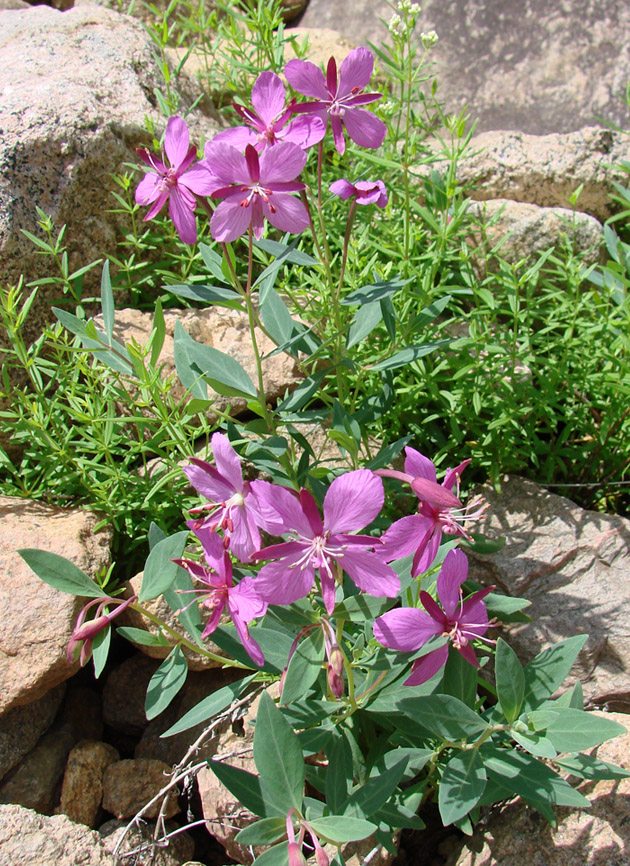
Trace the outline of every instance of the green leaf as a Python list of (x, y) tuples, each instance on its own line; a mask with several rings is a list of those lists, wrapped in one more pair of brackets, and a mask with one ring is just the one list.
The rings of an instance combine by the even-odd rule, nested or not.
[(203, 722), (209, 721), (213, 717), (221, 713), (235, 700), (242, 695), (253, 681), (253, 675), (235, 683), (227, 685), (205, 697), (173, 725), (161, 734), (161, 738), (173, 736), (194, 727)]
[(178, 320), (175, 325), (174, 340), (174, 358), (177, 375), (183, 385), (193, 398), (202, 401), (207, 401), (208, 393), (206, 384), (197, 367), (193, 365), (192, 357), (189, 351), (191, 339)]
[(446, 664), (444, 668), (444, 675), (439, 692), (453, 696), (471, 708), (475, 705), (477, 689), (477, 670), (464, 659), (462, 655), (450, 646)]
[(365, 304), (360, 307), (356, 313), (349, 329), (346, 346), (348, 350), (360, 342), (372, 332), (380, 323), (382, 319), (382, 310), (379, 302)]
[(210, 760), (208, 764), (219, 780), (237, 799), (243, 806), (257, 816), (266, 816), (265, 804), (263, 799), (259, 777), (242, 769), (230, 765), (224, 762)]
[[(290, 636), (273, 628), (258, 626), (249, 626), (249, 634), (259, 645), (265, 657), (265, 661), (261, 669), (273, 673), (280, 674), (286, 664), (292, 641)], [(252, 668), (257, 667), (243, 646), (234, 626), (219, 626), (212, 634), (212, 641), (234, 659)]]
[(206, 304), (212, 304), (230, 309), (246, 310), (240, 296), (233, 290), (223, 287), (211, 286), (192, 284), (189, 285), (183, 284), (164, 285), (164, 290), (170, 292), (178, 297)]
[(326, 803), (331, 812), (336, 813), (342, 811), (342, 806), (347, 800), (353, 781), (353, 769), (352, 752), (347, 739), (342, 730), (334, 733), (333, 741), (325, 751), (328, 758), (328, 765), (326, 773), (325, 792)]
[(254, 240), (254, 245), (277, 259), (280, 256), (284, 256), (286, 262), (304, 266), (313, 266), (319, 264), (318, 260), (300, 250), (295, 249), (298, 240), (295, 240), (288, 244), (281, 243), (267, 239)]
[(170, 560), (182, 557), (189, 534), (188, 530), (183, 530), (158, 542), (151, 550), (145, 564), (139, 596), (139, 602), (142, 603), (158, 597), (171, 587), (181, 569), (178, 565)]
[(288, 847), (286, 842), (269, 848), (256, 858), (252, 866), (277, 866), (289, 866)]
[(261, 778), (261, 786), (268, 809), (273, 808), (276, 814), (285, 816), (291, 807), (301, 810), (305, 777), (304, 760), (298, 739), (292, 728), (267, 693), (263, 691), (256, 720), (254, 740), (254, 761)]
[(322, 664), (324, 655), (323, 638), (323, 632), (319, 628), (314, 631), (309, 632), (299, 643), (288, 665), (282, 691), (281, 704), (290, 704), (304, 697), (314, 683), (322, 669)]
[(524, 667), (525, 687), (523, 710), (535, 709), (555, 692), (569, 673), (573, 664), (587, 639), (587, 635), (576, 635), (552, 646), (540, 653)]
[(521, 665), (515, 652), (503, 639), (499, 637), (496, 648), (495, 673), (497, 696), (504, 715), (508, 722), (512, 722), (519, 716), (525, 692), (525, 676)]
[(294, 335), (297, 323), (293, 319), (286, 305), (275, 290), (270, 289), (266, 294), (264, 303), (260, 308), (261, 317), (266, 328), (272, 338), (279, 346), (287, 343)]
[(406, 780), (414, 777), (424, 768), (434, 754), (434, 750), (430, 748), (399, 747), (385, 753), (375, 764), (375, 769), (380, 773), (394, 766), (402, 760), (406, 758), (407, 762), (402, 778)]
[(548, 738), (559, 752), (577, 752), (592, 748), (607, 740), (627, 732), (625, 727), (617, 722), (604, 716), (572, 708), (563, 708), (556, 719), (548, 726), (546, 733)]
[(352, 793), (343, 807), (344, 816), (352, 816), (362, 818), (368, 818), (375, 814), (389, 799), (395, 790), (403, 775), (407, 765), (407, 757), (403, 758), (379, 775), (371, 778)]
[(442, 313), (451, 300), (451, 295), (446, 295), (441, 298), (433, 302), (419, 313), (412, 321), (411, 327), (414, 331), (424, 327), (429, 324)]
[(406, 285), (413, 281), (414, 278), (403, 279), (399, 277), (386, 281), (378, 281), (353, 291), (344, 297), (341, 302), (344, 305), (350, 306), (371, 304), (393, 295)]
[(132, 627), (119, 627), (115, 630), (120, 636), (136, 644), (147, 646), (169, 646), (169, 643), (162, 633), (154, 634), (146, 630)]
[(160, 354), (163, 347), (166, 334), (165, 323), (161, 300), (158, 298), (156, 302), (152, 326), (152, 336), (150, 362), (153, 367), (158, 364)]
[(549, 739), (543, 734), (535, 732), (523, 732), (512, 730), (511, 735), (513, 739), (527, 751), (531, 754), (537, 757), (554, 759), (557, 755), (557, 751)]
[(449, 695), (434, 694), (419, 698), (406, 698), (398, 702), (398, 706), (408, 717), (438, 736), (448, 740), (466, 740), (469, 736), (479, 734), (488, 728), (488, 724), (471, 709), (459, 700)]
[(178, 567), (175, 579), (169, 588), (163, 592), (163, 598), (176, 615), (179, 622), (186, 630), (190, 636), (201, 648), (205, 646), (200, 636), (203, 630), (199, 605), (191, 605), (182, 610), (182, 598), (186, 598), (186, 594), (195, 588), (189, 574), (185, 569)]
[(376, 364), (370, 368), (372, 372), (377, 372), (385, 370), (397, 369), (431, 353), (437, 349), (448, 345), (453, 341), (450, 339), (442, 339), (434, 342), (405, 347), (405, 348), (395, 353), (388, 358)]
[(274, 817), (270, 818), (264, 818), (249, 825), (239, 832), (236, 837), (236, 842), (241, 845), (250, 846), (270, 845), (275, 842), (280, 838), (286, 835), (286, 819), (279, 817)]
[(366, 820), (354, 817), (342, 816), (331, 816), (315, 819), (309, 823), (319, 836), (332, 843), (343, 843), (361, 840), (369, 836), (377, 829), (376, 825)]
[(200, 242), (199, 245), (199, 250), (203, 260), (211, 275), (221, 283), (225, 283), (226, 281), (222, 268), (222, 264), (223, 260), (221, 255), (204, 243)]
[(109, 266), (109, 261), (105, 260), (103, 265), (101, 281), (101, 305), (105, 332), (110, 342), (113, 334), (115, 308)]
[(148, 539), (149, 549), (152, 550), (155, 545), (160, 541), (167, 537), (165, 533), (156, 523), (152, 521), (149, 528)]
[(358, 622), (369, 621), (386, 612), (395, 603), (395, 599), (389, 598), (382, 598), (359, 594), (360, 595), (351, 596), (336, 605), (331, 616), (335, 618), (341, 618), (348, 621)]
[(146, 719), (151, 720), (161, 713), (172, 701), (184, 685), (188, 671), (187, 661), (180, 647), (176, 645), (152, 677), (148, 685), (145, 704)]
[(97, 598), (104, 598), (104, 592), (89, 576), (67, 559), (51, 552), (35, 549), (21, 549), (17, 552), (37, 576), (47, 584), (63, 592), (78, 596)]
[[(248, 399), (257, 396), (256, 390), (248, 374), (238, 362), (229, 355), (210, 346), (206, 346), (196, 341), (189, 336), (179, 321), (176, 321), (174, 336), (175, 345), (179, 345), (183, 350), (192, 370), (203, 376), (213, 390), (224, 396), (240, 396)], [(197, 398), (201, 395), (194, 393)]]
[[(65, 328), (80, 338), (83, 345), (92, 351), (94, 356), (115, 371), (128, 375), (133, 374), (133, 365), (129, 357), (126, 347), (96, 329), (92, 319), (86, 322), (65, 310), (53, 307), (52, 311)], [(89, 338), (90, 332), (94, 338)]]
[(307, 378), (285, 399), (277, 407), (279, 412), (296, 412), (301, 409), (312, 399), (319, 389), (322, 381), (329, 371), (328, 369), (320, 370)]
[(599, 759), (589, 755), (580, 754), (574, 756), (558, 759), (555, 763), (557, 766), (570, 772), (571, 774), (580, 778), (597, 780), (620, 779), (630, 777), (630, 771)]
[(405, 446), (414, 437), (410, 434), (397, 440), (381, 449), (375, 457), (365, 464), (365, 468), (373, 470), (388, 466), (400, 453)]
[(440, 815), (445, 827), (467, 815), (478, 802), (483, 794), (487, 780), (487, 776), (479, 750), (473, 749), (468, 751), (457, 752), (445, 766), (441, 779), (438, 799)]
[(108, 658), (111, 641), (111, 626), (108, 626), (95, 636), (92, 646), (92, 658), (95, 677), (99, 678), (105, 667)]

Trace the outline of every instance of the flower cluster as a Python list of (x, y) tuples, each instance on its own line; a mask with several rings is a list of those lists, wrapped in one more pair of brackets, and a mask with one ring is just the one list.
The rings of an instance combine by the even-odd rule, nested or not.
[[(273, 227), (292, 233), (301, 233), (310, 222), (307, 207), (295, 194), (304, 191), (305, 185), (298, 179), (306, 163), (308, 149), (321, 143), (330, 125), (335, 148), (343, 155), (345, 148), (345, 135), (361, 147), (375, 149), (382, 144), (386, 131), (385, 124), (363, 106), (382, 98), (380, 93), (364, 91), (372, 75), (374, 60), (370, 51), (362, 46), (350, 52), (338, 68), (334, 58), (329, 59), (326, 75), (311, 62), (292, 60), (286, 65), (285, 76), (294, 90), (316, 100), (309, 102), (287, 101), (285, 87), (279, 76), (271, 72), (262, 72), (253, 86), (250, 107), (237, 104), (233, 107), (246, 124), (219, 132), (205, 147), (204, 158), (198, 160), (195, 146), (189, 146), (189, 134), (184, 120), (176, 116), (169, 118), (164, 139), (165, 158), (158, 158), (142, 148), (137, 152), (149, 170), (136, 189), (136, 204), (151, 207), (143, 219), (149, 220), (156, 216), (168, 200), (170, 218), (184, 243), (195, 244), (197, 237), (195, 210), (200, 203), (208, 209), (207, 197), (220, 201), (210, 221), (211, 237), (220, 242), (231, 242), (250, 230), (257, 239), (262, 236), (265, 218)], [(358, 203), (366, 204), (374, 201), (382, 208), (388, 197), (381, 181), (367, 183), (367, 187), (380, 189), (377, 198), (360, 200), (363, 181), (356, 185)]]
[[(210, 502), (193, 510), (193, 518), (187, 524), (201, 542), (206, 565), (187, 559), (174, 560), (202, 585), (194, 593), (202, 595), (202, 605), (212, 611), (202, 637), (214, 632), (226, 607), (245, 647), (256, 665), (264, 662), (260, 648), (250, 635), (247, 624), (264, 615), (268, 605), (288, 605), (318, 590), (328, 617), (342, 598), (344, 573), (360, 591), (376, 597), (397, 597), (401, 583), (390, 562), (413, 552), (413, 575), (428, 570), (436, 557), (442, 534), (470, 538), (463, 524), (472, 517), (452, 490), (459, 492), (459, 479), (469, 460), (448, 471), (441, 485), (437, 483), (434, 464), (414, 448), (406, 448), (405, 472), (361, 469), (347, 472), (332, 481), (323, 500), (323, 515), (313, 495), (305, 489), (298, 491), (262, 480), (245, 481), (238, 455), (224, 433), (215, 433), (211, 440), (215, 465), (194, 457), (185, 472), (190, 482)], [(412, 652), (420, 649), (430, 637), (443, 634), (469, 663), (478, 664), (469, 641), (483, 636), (489, 623), (482, 600), (489, 590), (478, 591), (465, 602), (460, 592), (467, 573), (467, 559), (461, 551), (451, 551), (446, 557), (436, 587), (442, 608), (423, 590), (419, 597), (424, 610), (405, 608), (392, 610), (375, 621), (374, 635), (385, 647)], [(380, 538), (359, 533), (375, 521), (384, 505), (383, 475), (407, 482), (419, 499), (419, 514), (396, 521)], [(344, 657), (330, 623), (325, 616), (321, 619), (328, 662), (328, 680), (332, 695), (342, 696)], [(447, 644), (415, 661), (409, 684), (424, 682), (446, 662)], [(230, 553), (243, 564), (265, 563), (256, 575), (247, 575), (234, 585)], [(279, 543), (263, 546), (261, 532), (284, 538)], [(315, 626), (308, 626), (295, 639), (289, 657), (294, 651), (300, 638)], [(482, 512), (477, 503), (473, 503), (476, 516)]]

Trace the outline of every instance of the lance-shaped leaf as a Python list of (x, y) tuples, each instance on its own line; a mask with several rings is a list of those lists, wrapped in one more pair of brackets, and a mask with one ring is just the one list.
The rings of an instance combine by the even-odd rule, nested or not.
[(323, 634), (320, 628), (306, 635), (298, 644), (288, 666), (283, 686), (281, 700), (282, 704), (290, 704), (301, 699), (309, 690), (314, 683), (322, 669), (322, 664), (324, 655)]
[(525, 683), (525, 691), (523, 705), (524, 710), (536, 709), (540, 704), (552, 695), (565, 679), (587, 639), (587, 635), (576, 635), (552, 646), (540, 653), (524, 667)]
[(186, 659), (180, 647), (176, 645), (171, 652), (153, 675), (148, 685), (145, 703), (145, 710), (147, 719), (151, 720), (161, 713), (172, 701), (184, 685), (187, 676), (188, 668)]
[(262, 693), (255, 726), (254, 745), (254, 761), (261, 778), (261, 786), (267, 809), (268, 816), (278, 815), (285, 816), (292, 807), (301, 810), (305, 777), (305, 767), (301, 747), (294, 731), (267, 693)]
[[(190, 337), (178, 320), (175, 325), (174, 338), (174, 344), (182, 349), (193, 372), (200, 374), (213, 390), (224, 396), (240, 396), (248, 399), (255, 398), (257, 394), (256, 389), (247, 373), (239, 363), (229, 355), (209, 346), (199, 343)], [(194, 393), (197, 398), (201, 395)]]
[(404, 699), (398, 702), (398, 707), (410, 718), (430, 731), (434, 734), (447, 740), (463, 740), (480, 733), (487, 729), (488, 725), (478, 714), (459, 700), (449, 695), (428, 695), (425, 697)]
[(150, 552), (145, 564), (139, 598), (140, 603), (156, 598), (161, 595), (171, 587), (181, 569), (177, 564), (170, 560), (182, 557), (189, 533), (188, 530), (183, 530), (158, 542)]
[(497, 642), (495, 666), (495, 675), (498, 699), (507, 722), (513, 722), (518, 716), (522, 707), (525, 690), (525, 674), (515, 651), (500, 637)]
[(17, 552), (37, 576), (49, 585), (63, 592), (78, 596), (99, 598), (104, 596), (104, 591), (89, 576), (67, 559), (51, 552), (35, 549), (21, 549)]
[(487, 777), (483, 762), (477, 749), (457, 752), (449, 761), (444, 769), (440, 784), (438, 803), (442, 822), (446, 826), (459, 820), (469, 813), (475, 806), (483, 794), (486, 785)]

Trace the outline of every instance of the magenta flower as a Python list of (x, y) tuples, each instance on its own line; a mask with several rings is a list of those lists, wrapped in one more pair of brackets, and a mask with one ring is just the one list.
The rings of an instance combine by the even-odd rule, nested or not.
[(331, 57), (328, 63), (326, 77), (316, 65), (308, 61), (292, 60), (285, 66), (285, 76), (295, 90), (307, 96), (313, 97), (318, 101), (298, 104), (292, 110), (301, 113), (316, 114), (326, 121), (330, 118), (333, 138), (337, 151), (342, 155), (345, 150), (344, 127), (350, 139), (360, 146), (373, 149), (381, 146), (386, 133), (385, 124), (367, 110), (357, 107), (381, 99), (381, 93), (361, 93), (372, 77), (374, 59), (372, 53), (363, 46), (350, 52), (341, 64), (338, 77), (336, 61)]
[[(123, 601), (109, 597), (96, 598), (86, 604), (80, 612), (73, 630), (67, 650), (68, 661), (72, 662), (75, 648), (79, 644), (81, 644), (79, 660), (81, 668), (88, 662), (92, 652), (93, 642), (97, 635), (109, 626), (112, 620), (118, 616), (133, 602), (137, 601), (137, 596), (134, 595)], [(93, 619), (85, 621), (87, 614), (94, 606), (98, 606)], [(113, 605), (117, 605), (111, 612), (105, 613), (106, 608)]]
[(375, 596), (395, 596), (400, 588), (399, 578), (377, 549), (381, 547), (380, 539), (351, 534), (372, 522), (380, 512), (384, 499), (383, 483), (369, 470), (355, 470), (333, 480), (324, 500), (324, 518), (322, 522), (316, 502), (310, 493), (303, 489), (297, 497), (289, 489), (268, 485), (273, 491), (261, 491), (259, 499), (267, 498), (268, 507), (274, 510), (284, 525), (282, 531), (292, 534), (293, 540), (265, 548), (253, 554), (252, 558), (276, 560), (263, 567), (255, 581), (259, 595), (271, 604), (289, 604), (309, 594), (315, 579), (315, 571), (319, 573), (322, 594), (327, 612), (331, 613), (335, 604), (335, 580), (344, 570), (359, 588)]
[(437, 591), (441, 608), (427, 592), (422, 591), (419, 596), (425, 611), (414, 608), (399, 608), (388, 612), (375, 620), (373, 630), (376, 638), (384, 647), (405, 652), (414, 652), (422, 647), (430, 638), (441, 635), (448, 638), (448, 643), (414, 661), (411, 676), (405, 681), (404, 685), (418, 685), (427, 681), (447, 662), (449, 642), (472, 666), (479, 668), (479, 663), (470, 642), (483, 636), (489, 625), (486, 607), (482, 600), (494, 587), (485, 588), (476, 592), (464, 602), (461, 587), (468, 574), (468, 560), (461, 550), (452, 550), (446, 556), (437, 580)]
[[(172, 560), (187, 571), (191, 577), (202, 582), (204, 587), (192, 592), (203, 594), (201, 604), (212, 612), (201, 635), (202, 640), (216, 631), (226, 605), (241, 642), (253, 661), (259, 666), (264, 665), (264, 656), (257, 642), (251, 637), (247, 624), (252, 620), (265, 614), (268, 605), (257, 595), (253, 578), (245, 577), (235, 586), (232, 582), (232, 566), (229, 554), (225, 551), (221, 538), (215, 533), (201, 530), (196, 533), (202, 542), (205, 558), (209, 568), (190, 560), (184, 559)], [(196, 597), (191, 604), (197, 602)]]
[(354, 185), (345, 179), (340, 179), (330, 184), (329, 191), (345, 200), (354, 196), (357, 204), (362, 205), (375, 204), (382, 209), (387, 205), (388, 199), (388, 195), (384, 184), (382, 180), (370, 181), (357, 181)]
[(307, 149), (320, 141), (325, 136), (326, 126), (319, 117), (312, 115), (301, 116), (289, 121), (294, 108), (293, 104), (285, 105), (285, 87), (278, 75), (268, 71), (260, 74), (252, 89), (252, 100), (253, 110), (234, 104), (234, 108), (249, 126), (235, 127), (218, 133), (213, 139), (213, 143), (220, 142), (228, 143), (243, 152), (248, 144), (255, 147), (258, 152), (281, 141), (293, 142), (303, 149)]
[(230, 242), (242, 235), (251, 226), (257, 239), (262, 236), (264, 217), (279, 230), (295, 233), (302, 232), (310, 222), (305, 205), (291, 194), (305, 189), (304, 184), (295, 180), (304, 167), (307, 155), (299, 146), (291, 142), (282, 142), (264, 150), (260, 157), (253, 146), (247, 144), (244, 155), (231, 145), (220, 142), (209, 142), (205, 148), (206, 164), (219, 181), (212, 197), (223, 199), (211, 219), (210, 226), (213, 239), (223, 242)]
[(194, 514), (211, 511), (203, 517), (188, 522), (188, 526), (195, 532), (204, 529), (214, 532), (222, 530), (230, 548), (241, 561), (246, 562), (252, 553), (260, 548), (261, 541), (259, 527), (266, 524), (261, 515), (250, 483), (244, 480), (239, 457), (225, 435), (217, 432), (212, 435), (211, 442), (216, 467), (198, 458), (191, 458), (192, 465), (183, 469), (193, 487), (211, 502), (190, 510)]
[(448, 470), (441, 484), (437, 483), (435, 465), (414, 448), (406, 447), (405, 473), (394, 470), (376, 470), (378, 475), (396, 478), (408, 483), (420, 500), (417, 514), (403, 518), (392, 524), (383, 537), (386, 547), (388, 561), (415, 553), (411, 572), (414, 577), (428, 569), (436, 557), (443, 533), (461, 537), (472, 541), (463, 524), (467, 521), (478, 520), (486, 509), (480, 496), (464, 507), (453, 491), (455, 486), (458, 494), (461, 474), (471, 461), (467, 459), (455, 468)]
[(188, 244), (195, 244), (197, 236), (196, 221), (194, 212), (196, 207), (196, 195), (207, 196), (219, 185), (202, 162), (194, 166), (192, 164), (196, 158), (196, 147), (192, 144), (189, 148), (189, 134), (184, 120), (176, 115), (168, 119), (163, 147), (171, 167), (143, 148), (137, 148), (137, 154), (151, 168), (136, 188), (135, 199), (138, 205), (152, 205), (145, 217), (144, 222), (156, 216), (168, 199), (169, 203), (169, 214), (182, 241)]

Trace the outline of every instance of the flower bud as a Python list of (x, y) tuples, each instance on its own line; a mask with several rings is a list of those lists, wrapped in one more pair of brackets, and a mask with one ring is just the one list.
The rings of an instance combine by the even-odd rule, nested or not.
[(343, 653), (338, 646), (334, 646), (331, 650), (329, 658), (330, 665), (337, 676), (342, 677), (343, 675), (345, 658)]
[(331, 664), (328, 667), (328, 684), (334, 696), (339, 699), (344, 695), (344, 679), (336, 673)]
[(315, 847), (315, 853), (318, 866), (330, 866), (330, 860), (328, 856), (322, 846), (318, 843)]
[(306, 866), (306, 860), (302, 852), (301, 846), (296, 842), (288, 842), (288, 852), (289, 866)]

